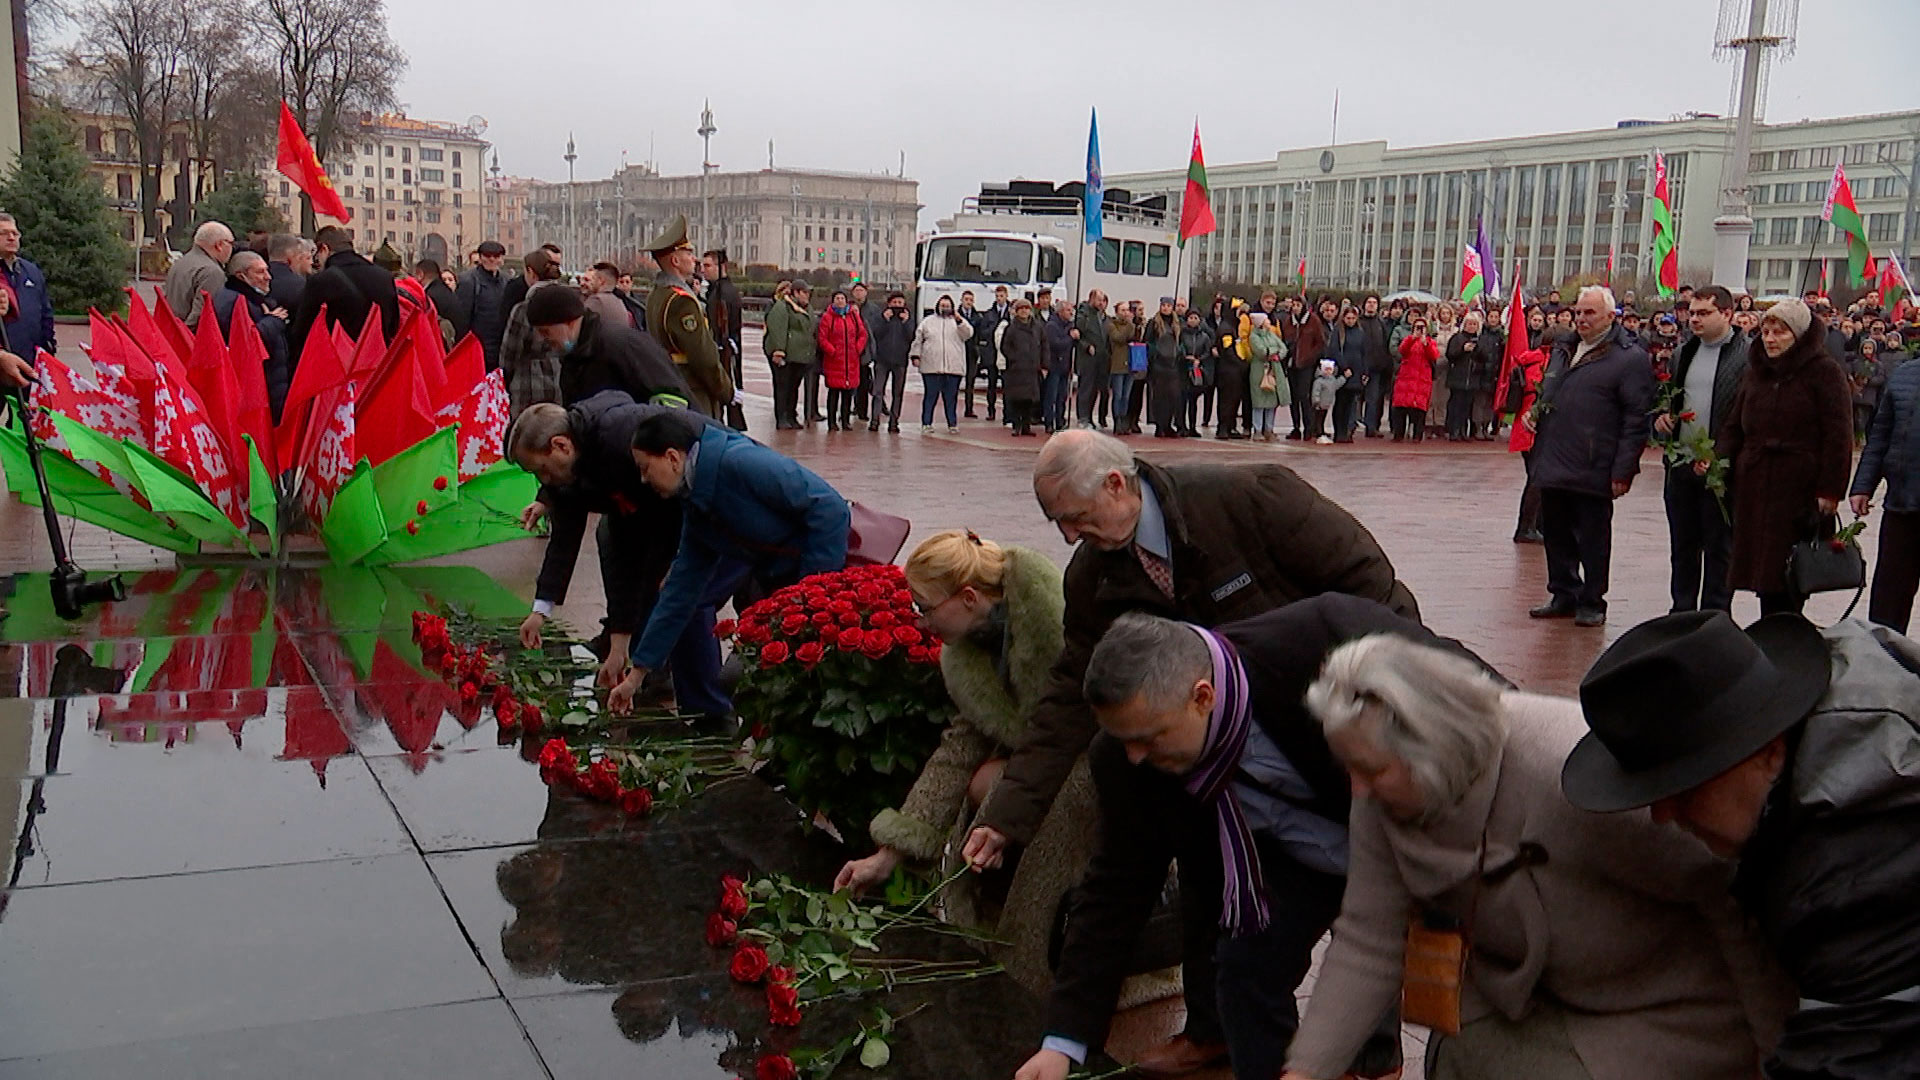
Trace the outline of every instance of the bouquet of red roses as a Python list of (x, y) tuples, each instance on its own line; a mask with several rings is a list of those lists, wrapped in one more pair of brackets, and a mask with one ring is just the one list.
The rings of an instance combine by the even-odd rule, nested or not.
[(745, 673), (733, 697), (736, 710), (756, 739), (756, 752), (768, 762), (770, 776), (802, 810), (828, 818), (843, 834), (863, 832), (873, 815), (902, 801), (953, 715), (939, 670), (940, 641), (921, 627), (900, 567), (890, 564), (858, 567), (811, 576), (745, 609), (738, 621), (721, 621), (714, 631), (743, 658)]

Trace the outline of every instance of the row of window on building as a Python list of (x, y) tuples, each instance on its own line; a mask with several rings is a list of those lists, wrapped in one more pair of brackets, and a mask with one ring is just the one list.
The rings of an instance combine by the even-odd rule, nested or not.
[[(1800, 217), (1756, 218), (1753, 243), (1777, 246), (1803, 244), (1810, 246), (1839, 242), (1839, 235), (1831, 224), (1818, 215)], [(1867, 231), (1866, 239), (1871, 243), (1885, 243), (1900, 239), (1902, 214), (1898, 212), (1864, 214)]]
[(1753, 173), (1815, 168), (1831, 170), (1836, 164), (1853, 165), (1881, 163), (1905, 163), (1915, 150), (1915, 141), (1904, 139), (1819, 147), (1753, 152), (1750, 157), (1749, 170)]

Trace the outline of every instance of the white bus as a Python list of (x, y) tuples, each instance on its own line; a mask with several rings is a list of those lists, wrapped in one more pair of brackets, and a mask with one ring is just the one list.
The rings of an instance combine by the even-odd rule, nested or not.
[(1042, 181), (1016, 181), (1006, 185), (983, 185), (980, 195), (965, 199), (961, 211), (917, 244), (915, 309), (930, 314), (939, 298), (948, 297), (958, 304), (961, 291), (973, 291), (977, 308), (991, 305), (995, 286), (1005, 285), (1011, 298), (1033, 297), (1041, 286), (1051, 287), (1055, 299), (1083, 300), (1090, 289), (1100, 289), (1114, 302), (1140, 301), (1151, 313), (1162, 296), (1185, 297), (1190, 289), (1192, 269), (1180, 256), (1176, 233), (1161, 195), (1132, 202), (1126, 190), (1106, 190), (1100, 242), (1083, 245), (1082, 183), (1056, 186)]

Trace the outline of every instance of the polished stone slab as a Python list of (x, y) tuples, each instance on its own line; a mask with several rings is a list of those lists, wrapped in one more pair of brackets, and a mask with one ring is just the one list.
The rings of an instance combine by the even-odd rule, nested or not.
[(364, 1076), (403, 1080), (456, 1077), (462, 1080), (537, 1080), (547, 1075), (505, 1002), (495, 999), (293, 1024), (283, 1024), (85, 1050), (0, 1062), (0, 1080), (93, 1080), (100, 1077), (138, 1077), (142, 1080), (205, 1080), (212, 1077), (339, 1080)]
[(117, 765), (131, 771), (139, 761), (160, 769), (265, 765), (278, 761), (323, 759), (351, 753), (352, 744), (325, 696), (317, 687), (288, 687), (184, 697), (171, 694), (116, 695), (56, 700), (0, 699), (0, 777), (36, 776), (83, 772)]
[(418, 855), (405, 855), (16, 890), (6, 895), (0, 922), (0, 1026), (6, 1055), (27, 1057), (484, 999), (497, 993)]

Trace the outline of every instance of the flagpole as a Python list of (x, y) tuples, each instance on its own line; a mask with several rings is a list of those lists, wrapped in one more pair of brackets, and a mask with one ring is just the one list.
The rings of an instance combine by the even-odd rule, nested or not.
[[(1807, 259), (1803, 271), (1801, 293), (1806, 292), (1806, 272), (1812, 269), (1815, 252), (1821, 231), (1821, 227), (1816, 226), (1812, 231)], [(1823, 220), (1822, 225), (1829, 224)]]

